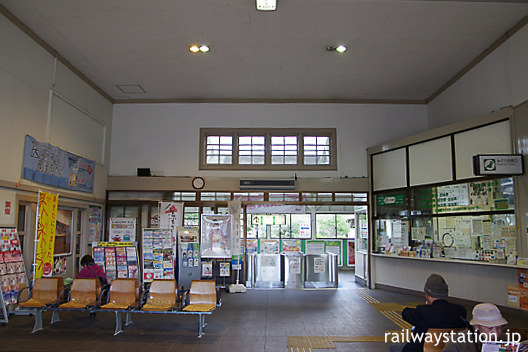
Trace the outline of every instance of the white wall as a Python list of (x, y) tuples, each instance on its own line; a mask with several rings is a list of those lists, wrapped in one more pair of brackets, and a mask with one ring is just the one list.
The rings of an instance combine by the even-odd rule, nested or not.
[(255, 171), (199, 171), (199, 129), (219, 127), (238, 128), (336, 128), (338, 147), (338, 171), (297, 171), (298, 177), (367, 177), (367, 160), (366, 147), (425, 130), (426, 126), (426, 107), (422, 105), (371, 105), (337, 104), (131, 104), (121, 105), (114, 105), (111, 163), (110, 176), (135, 176), (137, 167), (149, 167), (155, 176), (188, 176), (193, 175), (235, 177), (293, 177), (294, 171), (269, 172)]
[(498, 110), (505, 106), (517, 106), (528, 99), (528, 40), (528, 26), (525, 26), (489, 55), (428, 105), (428, 128), (431, 129)]
[[(79, 155), (87, 157), (86, 145), (83, 130), (79, 128), (71, 128), (66, 131), (62, 127), (60, 134), (48, 129), (48, 125), (53, 127), (53, 105), (50, 121), (48, 121), (48, 110), (50, 106), (50, 89), (63, 96), (70, 102), (84, 111), (80, 116), (86, 116), (87, 119), (94, 118), (107, 126), (104, 147), (106, 157), (102, 156), (99, 160), (107, 160), (96, 165), (95, 175), (94, 196), (100, 199), (105, 199), (111, 130), (112, 104), (58, 61), (55, 71), (55, 58), (4, 17), (0, 15), (0, 78), (0, 139), (2, 147), (0, 151), (0, 181), (15, 184), (21, 180), (25, 134), (29, 134), (41, 142), (47, 142)], [(22, 184), (34, 184), (23, 179)]]
[(503, 306), (507, 306), (507, 285), (517, 285), (517, 268), (512, 268), (479, 264), (469, 264), (430, 261), (419, 259), (411, 259), (403, 257), (385, 257), (373, 256), (372, 270), (373, 280), (376, 284), (380, 284), (423, 292), (423, 287), (428, 276), (433, 273), (437, 273), (443, 276), (449, 286), (449, 296), (480, 302), (489, 302)]

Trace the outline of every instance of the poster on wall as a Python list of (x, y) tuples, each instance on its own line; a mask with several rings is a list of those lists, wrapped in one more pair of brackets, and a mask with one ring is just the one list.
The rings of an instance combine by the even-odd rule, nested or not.
[(249, 239), (247, 240), (246, 241), (246, 252), (247, 254), (251, 254), (258, 253), (258, 239)]
[(282, 248), (283, 252), (301, 252), (301, 240), (295, 239), (285, 239), (283, 240), (282, 241)]
[(102, 232), (102, 207), (95, 205), (90, 205), (88, 209), (88, 242), (100, 241)]
[(86, 159), (66, 151), (47, 143), (41, 143), (29, 135), (26, 135), (24, 148), (23, 171), (23, 177), (29, 180), (67, 189), (91, 193), (93, 192), (95, 164), (92, 160)]
[(260, 253), (265, 254), (279, 254), (279, 240), (260, 240)]
[(110, 218), (109, 241), (112, 242), (135, 242), (136, 236), (136, 218)]
[(222, 277), (226, 277), (230, 276), (230, 263), (228, 262), (221, 262), (220, 265), (220, 269), (219, 276)]
[(306, 254), (324, 254), (325, 252), (325, 245), (324, 241), (318, 240), (307, 240), (306, 243)]
[(211, 262), (202, 262), (202, 268), (201, 276), (205, 278), (211, 278), (213, 275), (213, 263)]
[(355, 242), (353, 241), (348, 241), (347, 245), (348, 253), (347, 251), (348, 257), (347, 255), (348, 261), (348, 266), (354, 266), (355, 264)]
[(37, 215), (38, 217), (37, 223), (36, 246), (34, 261), (34, 279), (45, 277), (51, 277), (53, 272), (53, 260), (55, 240), (56, 223), (58, 206), (58, 195), (43, 191), (39, 191), (39, 195)]
[(203, 214), (201, 220), (201, 256), (205, 258), (231, 258), (232, 241), (231, 234), (231, 215), (211, 215)]

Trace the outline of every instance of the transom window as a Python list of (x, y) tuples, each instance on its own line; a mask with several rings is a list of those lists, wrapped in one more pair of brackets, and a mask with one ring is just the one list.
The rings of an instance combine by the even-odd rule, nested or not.
[(206, 164), (217, 165), (222, 164), (227, 165), (232, 164), (233, 140), (233, 136), (208, 135), (206, 143)]
[(336, 129), (264, 129), (260, 128), (252, 129), (244, 128), (240, 129), (202, 128), (200, 132), (200, 169), (265, 169), (274, 170), (278, 169), (287, 170), (337, 170), (337, 152)]
[(240, 165), (264, 165), (265, 161), (265, 136), (242, 136), (238, 138), (238, 145), (239, 155), (238, 159)]
[(298, 152), (298, 143), (297, 136), (271, 136), (271, 163), (281, 165), (296, 165), (298, 162), (297, 158)]

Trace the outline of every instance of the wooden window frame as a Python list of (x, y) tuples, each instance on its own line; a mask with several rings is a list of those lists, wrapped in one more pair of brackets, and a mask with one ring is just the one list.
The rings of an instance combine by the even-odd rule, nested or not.
[[(253, 128), (200, 128), (199, 170), (337, 170), (337, 133), (335, 128)], [(264, 165), (255, 165), (239, 164), (239, 153), (238, 136), (265, 136), (265, 161)], [(298, 164), (271, 164), (271, 136), (297, 136), (298, 149), (297, 153)], [(307, 136), (325, 136), (330, 138), (330, 160), (329, 164), (304, 165), (304, 147), (303, 143), (305, 134)], [(212, 135), (219, 136), (233, 136), (233, 145), (232, 164), (206, 164), (207, 141), (207, 137)]]

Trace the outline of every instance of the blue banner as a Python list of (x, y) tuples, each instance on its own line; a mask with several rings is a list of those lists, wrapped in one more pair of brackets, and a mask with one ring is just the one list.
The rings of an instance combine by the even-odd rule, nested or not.
[(93, 193), (95, 162), (81, 157), (58, 148), (47, 143), (40, 143), (31, 136), (26, 135), (25, 141), (23, 167), (23, 177), (26, 179), (62, 188), (78, 191)]

